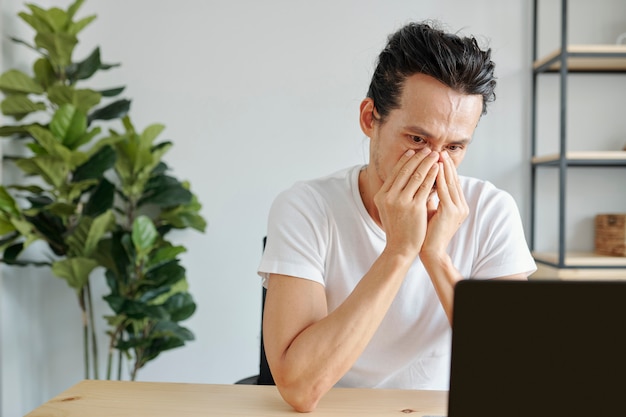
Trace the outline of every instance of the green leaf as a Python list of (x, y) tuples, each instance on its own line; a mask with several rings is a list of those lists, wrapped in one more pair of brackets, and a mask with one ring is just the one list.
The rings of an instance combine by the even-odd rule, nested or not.
[(143, 303), (147, 303), (164, 294), (169, 293), (169, 292), (171, 288), (168, 286), (163, 286), (159, 287), (153, 288), (147, 291), (146, 291), (140, 296), (139, 301)]
[(29, 127), (28, 131), (42, 148), (51, 156), (59, 158), (65, 163), (70, 163), (72, 152), (65, 147), (61, 142), (61, 138), (57, 138), (50, 130), (37, 125)]
[(68, 217), (76, 213), (76, 205), (60, 202), (51, 203), (47, 208), (48, 211), (53, 214), (60, 217)]
[[(15, 240), (20, 238), (21, 236), (14, 228), (9, 221), (7, 221), (4, 215), (0, 213), (0, 229), (4, 231), (0, 235), (0, 248), (3, 249), (7, 247), (7, 245), (13, 243)], [(4, 260), (0, 259), (0, 263)]]
[(104, 90), (99, 90), (98, 92), (104, 97), (113, 97), (118, 95), (122, 93), (125, 89), (125, 87), (119, 87), (117, 88), (110, 89)]
[(73, 175), (73, 181), (80, 181), (88, 179), (98, 179), (102, 177), (106, 171), (110, 169), (114, 166), (116, 159), (116, 152), (109, 146), (103, 146), (98, 152), (93, 155), (83, 164), (77, 167)]
[(7, 71), (0, 76), (0, 90), (6, 93), (12, 94), (16, 93), (31, 94), (43, 94), (44, 90), (41, 85), (40, 85), (27, 75), (19, 70), (12, 69)]
[(81, 257), (74, 258), (67, 258), (53, 263), (52, 267), (52, 271), (54, 275), (65, 280), (69, 286), (77, 290), (82, 289), (88, 282), (90, 273), (98, 266), (98, 263), (92, 259)]
[(168, 262), (175, 260), (179, 254), (186, 252), (186, 248), (182, 246), (169, 246), (158, 249), (155, 253), (154, 252), (146, 264), (145, 267), (148, 271), (154, 268), (156, 268)]
[(26, 236), (31, 235), (33, 230), (33, 226), (37, 228), (37, 223), (33, 223), (31, 219), (27, 220), (20, 218), (12, 218), (11, 221), (15, 228), (21, 235)]
[(0, 126), (0, 136), (7, 136), (20, 135), (24, 136), (24, 135), (28, 134), (28, 129), (32, 126), (34, 126), (34, 124), (31, 124), (27, 125)]
[(35, 44), (39, 47), (48, 51), (51, 63), (55, 66), (64, 68), (71, 64), (71, 56), (74, 48), (78, 41), (75, 36), (67, 33), (51, 33), (39, 32), (35, 38)]
[(72, 73), (67, 75), (73, 80), (82, 80), (87, 79), (94, 75), (98, 70), (104, 70), (119, 66), (119, 64), (102, 64), (100, 56), (100, 50), (98, 46), (86, 59), (76, 64), (75, 69)]
[(73, 104), (80, 110), (86, 114), (95, 106), (100, 103), (101, 99), (101, 94), (93, 90), (87, 89), (77, 89), (74, 93)]
[(51, 102), (60, 106), (66, 104), (70, 104), (76, 107), (77, 109), (86, 114), (96, 105), (101, 101), (101, 96), (98, 92), (88, 89), (75, 89), (69, 86), (58, 84), (48, 88), (48, 97)]
[(125, 233), (115, 231), (111, 237), (101, 240), (98, 245), (98, 250), (92, 255), (96, 260), (107, 269), (106, 273), (107, 283), (112, 290), (129, 282), (129, 271), (131, 264), (128, 253), (122, 243)]
[(23, 116), (33, 112), (46, 110), (46, 105), (40, 102), (36, 103), (32, 101), (25, 95), (10, 95), (3, 100), (0, 106), (2, 113), (9, 116)]
[(68, 20), (72, 21), (74, 17), (79, 8), (81, 7), (84, 2), (84, 0), (77, 0), (69, 6), (67, 12), (67, 16)]
[(112, 211), (109, 210), (94, 219), (89, 230), (84, 251), (85, 255), (90, 256), (97, 247), (98, 242), (102, 239), (105, 234), (112, 230), (115, 225), (115, 218)]
[(43, 20), (33, 15), (28, 14), (24, 12), (19, 12), (18, 16), (33, 28), (37, 33), (42, 32), (51, 32), (53, 29), (49, 23), (45, 20)]
[(55, 7), (54, 7), (47, 10), (48, 19), (55, 32), (60, 32), (64, 30), (68, 22), (68, 17), (65, 11)]
[(26, 236), (31, 232), (31, 228), (34, 227), (40, 235), (44, 237), (50, 248), (56, 255), (62, 256), (66, 254), (68, 248), (64, 240), (64, 236), (66, 232), (66, 228), (61, 218), (47, 211), (42, 211), (32, 216), (27, 216), (27, 220), (26, 224), (22, 225), (15, 224), (22, 234)]
[(61, 190), (63, 192), (59, 195), (65, 199), (73, 202), (79, 200), (82, 195), (91, 189), (98, 184), (98, 180), (94, 179), (87, 180), (78, 182), (73, 182), (64, 185), (66, 186)]
[[(124, 315), (113, 315), (115, 316), (107, 315), (103, 315), (103, 317), (109, 326), (114, 329), (121, 325), (125, 322), (126, 318)], [(113, 331), (107, 331), (108, 336), (112, 336)]]
[(179, 281), (185, 279), (185, 269), (176, 262), (170, 262), (151, 270), (146, 273), (146, 278), (152, 286), (173, 285)]
[(94, 20), (95, 20), (97, 16), (96, 15), (92, 15), (78, 21), (74, 23), (71, 23), (68, 28), (68, 33), (75, 35), (79, 33), (81, 31)]
[[(165, 223), (170, 225), (175, 228), (182, 229), (190, 227), (201, 232), (205, 231), (207, 224), (205, 219), (199, 213), (202, 207), (195, 195), (192, 195), (192, 200), (187, 204), (185, 204), (168, 209), (162, 210), (158, 217), (160, 219)], [(189, 184), (185, 182), (183, 185), (188, 190)]]
[(57, 139), (60, 139), (62, 144), (69, 149), (76, 149), (76, 144), (85, 133), (87, 128), (87, 116), (71, 104), (64, 104), (56, 111), (50, 123), (50, 130)]
[(189, 203), (192, 198), (192, 193), (188, 190), (177, 180), (172, 177), (163, 175), (151, 179), (146, 185), (145, 193), (139, 201), (137, 206), (142, 206), (148, 204), (152, 204), (161, 207), (171, 207)]
[(196, 309), (196, 305), (193, 301), (192, 296), (188, 293), (177, 293), (172, 296), (164, 303), (164, 307), (166, 308), (170, 315), (170, 319), (175, 322), (182, 321), (190, 317), (194, 313)]
[(163, 304), (168, 299), (175, 294), (180, 293), (187, 292), (189, 287), (188, 282), (184, 279), (182, 279), (170, 286), (170, 291), (161, 295), (161, 296), (157, 297), (150, 302), (153, 304)]
[[(80, 148), (81, 147), (86, 144), (91, 142), (93, 138), (100, 134), (101, 130), (101, 127), (97, 127), (87, 132), (80, 137), (75, 144), (76, 149)], [(80, 164), (77, 159), (76, 161), (76, 165), (80, 165)], [(85, 157), (88, 158), (90, 154), (86, 154)]]
[(163, 220), (168, 224), (177, 229), (191, 228), (200, 232), (205, 232), (207, 226), (207, 222), (201, 215), (196, 212), (185, 210), (184, 205), (175, 209), (159, 215), (159, 218)]
[(147, 255), (153, 247), (158, 235), (157, 231), (151, 219), (144, 215), (140, 215), (134, 220), (132, 228), (132, 241), (139, 257)]
[(24, 244), (22, 243), (17, 243), (6, 248), (3, 255), (3, 259), (2, 261), (7, 264), (13, 264), (13, 262), (17, 260), (17, 258), (24, 248)]
[(74, 80), (82, 80), (90, 78), (100, 67), (101, 62), (100, 59), (100, 50), (97, 46), (90, 55), (84, 60), (78, 63), (77, 63), (75, 72), (69, 76)]
[(104, 296), (103, 298), (107, 303), (109, 306), (116, 314), (120, 314), (123, 310), (122, 310), (125, 300), (121, 296), (117, 295), (109, 294), (111, 295)]
[(21, 235), (16, 232), (15, 227), (11, 221), (7, 219), (5, 213), (0, 213), (0, 235), (2, 238), (0, 241), (0, 247), (2, 247), (6, 244), (11, 242)]
[(47, 89), (54, 84), (57, 80), (57, 76), (53, 68), (48, 60), (44, 58), (40, 58), (34, 63), (33, 68), (36, 82), (40, 84), (44, 89)]
[(123, 99), (114, 102), (102, 108), (96, 110), (89, 115), (89, 124), (95, 120), (111, 120), (124, 117), (130, 109), (131, 100)]
[(135, 301), (125, 300), (123, 312), (130, 318), (141, 319), (149, 318), (161, 320), (169, 319), (169, 315), (166, 309), (161, 306), (151, 305)]
[(84, 206), (83, 211), (85, 215), (94, 216), (99, 215), (113, 207), (115, 191), (114, 185), (104, 178), (93, 191), (89, 199)]
[(69, 173), (69, 168), (66, 162), (57, 157), (43, 155), (45, 156), (38, 156), (28, 159), (24, 159), (16, 161), (16, 165), (26, 173), (30, 175), (40, 175), (44, 181), (56, 188), (60, 188), (64, 183)]
[(152, 333), (151, 331), (153, 337), (172, 337), (180, 339), (185, 341), (189, 341), (194, 340), (194, 336), (192, 332), (176, 323), (169, 321), (159, 321), (153, 328)]
[(54, 201), (52, 198), (44, 194), (46, 191), (39, 187), (33, 185), (24, 187), (18, 186), (12, 186), (13, 189), (26, 190), (36, 195), (27, 196), (26, 199), (31, 203), (31, 207), (37, 209), (45, 208), (47, 206), (53, 203)]
[(4, 186), (0, 186), (0, 211), (8, 213), (13, 216), (19, 217), (21, 213), (16, 201), (7, 190)]
[(145, 348), (142, 363), (141, 365), (156, 358), (161, 353), (165, 351), (184, 346), (184, 341), (178, 338), (169, 338), (158, 338), (150, 340), (150, 345)]
[(35, 17), (41, 21), (45, 22), (52, 32), (57, 32), (62, 30), (65, 25), (67, 21), (67, 14), (62, 10), (58, 8), (52, 8), (47, 10), (33, 4), (27, 4), (27, 6), (31, 11)]
[(164, 130), (165, 126), (161, 124), (153, 124), (144, 129), (141, 135), (141, 142), (143, 146), (151, 145), (154, 141), (160, 134)]

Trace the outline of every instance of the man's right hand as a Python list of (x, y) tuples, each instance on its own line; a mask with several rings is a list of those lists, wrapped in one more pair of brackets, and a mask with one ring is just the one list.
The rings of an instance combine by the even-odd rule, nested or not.
[(410, 150), (406, 151), (395, 165), (392, 172), (385, 180), (380, 190), (373, 198), (378, 210), (382, 227), (386, 234), (387, 243), (386, 251), (407, 256), (413, 259), (418, 256), (426, 235), (428, 219), (427, 201), (433, 190), (439, 167), (437, 163), (440, 157), (439, 152), (432, 152), (428, 147), (417, 152)]

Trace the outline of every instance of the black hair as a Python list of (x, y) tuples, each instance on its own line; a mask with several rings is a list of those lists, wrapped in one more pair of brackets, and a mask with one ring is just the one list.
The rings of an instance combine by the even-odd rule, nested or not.
[(416, 73), (421, 73), (432, 77), (460, 93), (471, 95), (480, 94), (483, 99), (482, 115), (487, 112), (487, 104), (495, 100), (496, 79), (494, 75), (495, 64), (491, 59), (491, 49), (482, 50), (474, 37), (461, 37), (433, 27), (427, 23), (409, 23), (388, 37), (387, 45), (380, 54), (369, 88), (367, 96), (372, 99), (382, 122), (391, 111), (399, 107), (399, 101), (406, 78)]

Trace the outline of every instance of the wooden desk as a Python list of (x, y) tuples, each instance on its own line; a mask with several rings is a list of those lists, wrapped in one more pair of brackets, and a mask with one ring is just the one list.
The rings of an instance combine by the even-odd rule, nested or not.
[[(267, 416), (299, 415), (280, 396), (275, 386), (197, 384), (85, 380), (75, 385), (31, 412), (25, 417), (139, 417), (244, 416), (248, 417)], [(407, 416), (416, 417), (445, 415), (447, 407), (447, 391), (424, 391), (334, 388), (326, 395), (312, 414), (316, 416)]]

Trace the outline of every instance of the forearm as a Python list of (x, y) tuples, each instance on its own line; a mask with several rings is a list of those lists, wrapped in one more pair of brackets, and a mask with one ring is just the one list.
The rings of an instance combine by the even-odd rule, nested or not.
[(454, 288), (455, 284), (463, 278), (446, 253), (423, 251), (420, 254), (420, 258), (429, 276), (448, 319), (452, 324), (453, 310)]
[[(283, 340), (283, 345), (269, 349), (278, 349), (279, 355), (272, 354), (270, 363), (276, 384), (284, 399), (298, 411), (312, 411), (319, 400), (350, 368), (361, 354), (373, 336), (393, 301), (412, 262), (410, 258), (384, 252), (374, 263), (371, 268), (344, 302), (333, 311), (318, 320), (313, 320), (293, 337), (278, 336), (278, 340)], [(282, 327), (275, 317), (271, 319), (272, 326), (266, 326), (267, 331), (276, 334), (276, 327)]]

